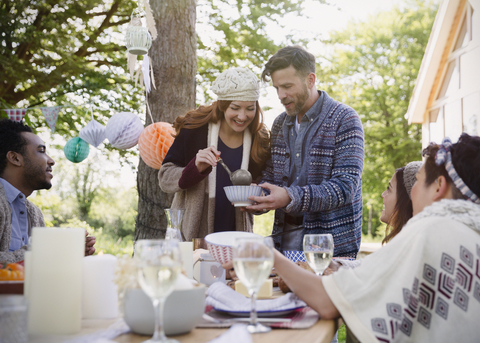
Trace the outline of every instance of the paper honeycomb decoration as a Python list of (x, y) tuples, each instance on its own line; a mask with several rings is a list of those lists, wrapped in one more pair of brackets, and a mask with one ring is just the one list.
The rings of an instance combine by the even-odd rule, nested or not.
[(98, 147), (103, 141), (106, 138), (105, 127), (94, 119), (92, 119), (79, 133), (79, 137), (94, 147)]
[(89, 153), (89, 144), (79, 137), (76, 137), (69, 140), (64, 147), (64, 153), (67, 159), (73, 163), (77, 163), (81, 162), (88, 157)]
[(175, 130), (171, 124), (163, 122), (158, 122), (150, 125), (145, 128), (139, 137), (138, 144), (140, 155), (144, 162), (150, 167), (154, 169), (160, 169), (163, 161), (170, 147), (173, 143)]
[(120, 149), (127, 149), (131, 148), (137, 144), (140, 135), (144, 129), (144, 127), (140, 119), (135, 114), (128, 112), (121, 112), (112, 116), (109, 120), (106, 126), (106, 136), (113, 147)]

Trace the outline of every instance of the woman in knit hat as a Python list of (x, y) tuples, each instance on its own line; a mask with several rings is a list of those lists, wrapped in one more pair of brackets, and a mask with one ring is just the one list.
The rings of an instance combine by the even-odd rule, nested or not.
[(254, 182), (258, 180), (270, 153), (270, 142), (269, 133), (263, 122), (263, 114), (259, 104), (259, 81), (253, 72), (245, 68), (230, 68), (219, 75), (210, 88), (217, 96), (217, 100), (210, 105), (200, 107), (176, 118), (173, 124), (176, 131), (176, 138), (165, 158), (159, 173), (159, 184), (165, 193), (175, 193), (172, 208), (185, 208), (182, 230), (183, 239), (190, 241), (194, 238), (204, 238), (208, 233), (224, 231), (253, 231), (253, 216), (234, 207), (226, 197), (223, 187), (232, 185), (227, 172), (221, 167), (216, 169), (218, 157), (222, 158), (232, 172), (238, 169), (248, 169), (252, 175)]

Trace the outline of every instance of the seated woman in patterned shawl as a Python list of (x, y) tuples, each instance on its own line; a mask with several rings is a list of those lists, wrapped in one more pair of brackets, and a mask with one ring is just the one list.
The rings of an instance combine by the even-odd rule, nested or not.
[(343, 318), (350, 333), (362, 342), (477, 342), (480, 335), (478, 320), (480, 314), (480, 138), (463, 134), (455, 145), (446, 137), (441, 145), (431, 144), (423, 151), (425, 162), (417, 173), (417, 180), (412, 189), (413, 216), (400, 232), (386, 245), (376, 252), (366, 257), (358, 268), (351, 269), (343, 268), (329, 276), (320, 277), (299, 267), (279, 253), (275, 252), (275, 269), (293, 291), (325, 319)]

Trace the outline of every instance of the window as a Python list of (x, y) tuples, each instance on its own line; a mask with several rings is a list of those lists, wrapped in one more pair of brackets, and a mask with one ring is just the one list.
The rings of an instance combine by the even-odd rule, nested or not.
[(429, 115), (430, 117), (430, 121), (429, 125), (430, 133), (429, 141), (434, 142), (441, 143), (442, 140), (445, 135), (444, 134), (444, 126), (443, 113), (443, 109), (438, 109), (431, 111)]
[(459, 89), (459, 74), (457, 65), (456, 60), (452, 60), (449, 64), (440, 92), (437, 99), (444, 98), (442, 97), (447, 97), (455, 92)]

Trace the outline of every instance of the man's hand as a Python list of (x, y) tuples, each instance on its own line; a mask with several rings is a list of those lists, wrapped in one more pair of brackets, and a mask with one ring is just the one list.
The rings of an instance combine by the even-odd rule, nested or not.
[(86, 235), (85, 246), (85, 256), (93, 255), (95, 251), (95, 246), (94, 248), (95, 241), (95, 237), (93, 236), (88, 236), (88, 232), (85, 230)]
[(249, 199), (254, 201), (254, 204), (246, 207), (246, 211), (251, 212), (269, 210), (273, 210), (286, 207), (290, 202), (291, 200), (285, 188), (274, 185), (266, 183), (259, 185), (259, 186), (270, 191), (270, 195), (266, 196), (250, 196)]

